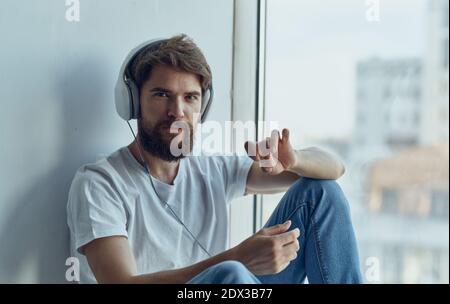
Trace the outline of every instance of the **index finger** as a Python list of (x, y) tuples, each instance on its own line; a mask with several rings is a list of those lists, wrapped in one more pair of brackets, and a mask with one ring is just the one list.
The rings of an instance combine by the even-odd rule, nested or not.
[(271, 153), (273, 153), (276, 157), (278, 150), (278, 146), (280, 139), (279, 135), (279, 131), (277, 130), (273, 130), (271, 134), (271, 140), (270, 138), (271, 143), (270, 147), (271, 149)]

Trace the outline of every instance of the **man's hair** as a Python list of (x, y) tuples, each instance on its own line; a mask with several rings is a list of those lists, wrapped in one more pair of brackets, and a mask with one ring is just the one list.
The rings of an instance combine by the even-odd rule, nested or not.
[(130, 67), (131, 75), (140, 90), (145, 81), (149, 79), (153, 68), (157, 65), (165, 65), (180, 69), (186, 72), (196, 74), (199, 78), (203, 93), (210, 87), (212, 80), (212, 76), (210, 68), (202, 52), (193, 41), (191, 38), (184, 34), (181, 34), (168, 39), (156, 46), (150, 47), (141, 51), (133, 60)]

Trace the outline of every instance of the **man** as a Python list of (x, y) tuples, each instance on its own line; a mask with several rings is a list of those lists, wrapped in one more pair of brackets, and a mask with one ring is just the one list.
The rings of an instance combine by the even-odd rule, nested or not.
[[(294, 150), (290, 143), (288, 129), (272, 132), (272, 136), (261, 143), (246, 142), (245, 147), (249, 156), (198, 156), (174, 155), (173, 148), (192, 142), (204, 101), (202, 97), (211, 85), (211, 72), (205, 58), (194, 42), (183, 34), (161, 42), (156, 48), (142, 51), (131, 60), (130, 73), (139, 92), (138, 134), (135, 141), (96, 163), (82, 166), (76, 174), (70, 190), (67, 210), (72, 252), (81, 258), (81, 282), (119, 283), (302, 283), (307, 275), (309, 283), (361, 283), (357, 248), (346, 199), (335, 180), (344, 173), (344, 166), (329, 154), (316, 148)], [(276, 193), (287, 191), (264, 228), (235, 247), (227, 249), (227, 203), (239, 196), (247, 194)], [(172, 127), (177, 123), (184, 123), (188, 128)]]

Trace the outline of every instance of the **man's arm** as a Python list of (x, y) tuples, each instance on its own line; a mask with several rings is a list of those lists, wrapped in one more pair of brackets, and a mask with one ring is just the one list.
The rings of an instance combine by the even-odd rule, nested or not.
[(139, 284), (166, 283), (181, 284), (185, 283), (208, 267), (233, 258), (232, 251), (228, 250), (220, 254), (208, 259), (184, 268), (164, 271), (148, 274), (138, 275), (136, 263), (130, 247), (127, 238), (122, 236), (112, 236), (110, 237), (100, 238), (93, 241), (84, 246), (84, 251), (90, 267), (98, 283)]
[(284, 192), (301, 176), (319, 179), (337, 179), (344, 174), (345, 168), (342, 162), (331, 154), (320, 149), (314, 147), (301, 150), (294, 150), (291, 145), (289, 139), (289, 133), (288, 129), (283, 129), (283, 138), (280, 138), (278, 131), (274, 130), (271, 137), (257, 144), (249, 142), (244, 145), (248, 154), (254, 161), (247, 178), (247, 182), (246, 193), (255, 194), (268, 194)]
[(83, 247), (90, 267), (98, 283), (116, 283), (121, 284), (125, 283), (138, 284), (165, 283), (181, 284), (186, 283), (198, 274), (209, 267), (224, 261), (233, 260), (241, 262), (253, 273), (257, 275), (264, 275), (278, 273), (287, 267), (291, 261), (295, 259), (300, 248), (298, 240), (300, 233), (298, 229), (288, 231), (291, 224), (288, 220), (286, 223), (262, 229), (238, 245), (215, 256), (187, 267), (147, 274), (138, 275), (136, 263), (127, 239), (122, 236), (114, 236), (96, 239), (92, 241)]

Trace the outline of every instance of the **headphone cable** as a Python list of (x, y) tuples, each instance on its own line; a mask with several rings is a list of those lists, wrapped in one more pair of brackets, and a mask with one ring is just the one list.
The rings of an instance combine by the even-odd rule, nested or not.
[(152, 188), (159, 200), (165, 204), (168, 207), (172, 214), (176, 219), (186, 230), (199, 246), (209, 257), (213, 257), (212, 256), (205, 248), (184, 223), (178, 216), (169, 204), (159, 196), (158, 192), (157, 192), (151, 177), (150, 171), (144, 158), (143, 157), (140, 144), (136, 137), (136, 136), (128, 120), (127, 123), (133, 135), (138, 146), (138, 151), (141, 159), (144, 164), (144, 167), (146, 171), (150, 181)]

